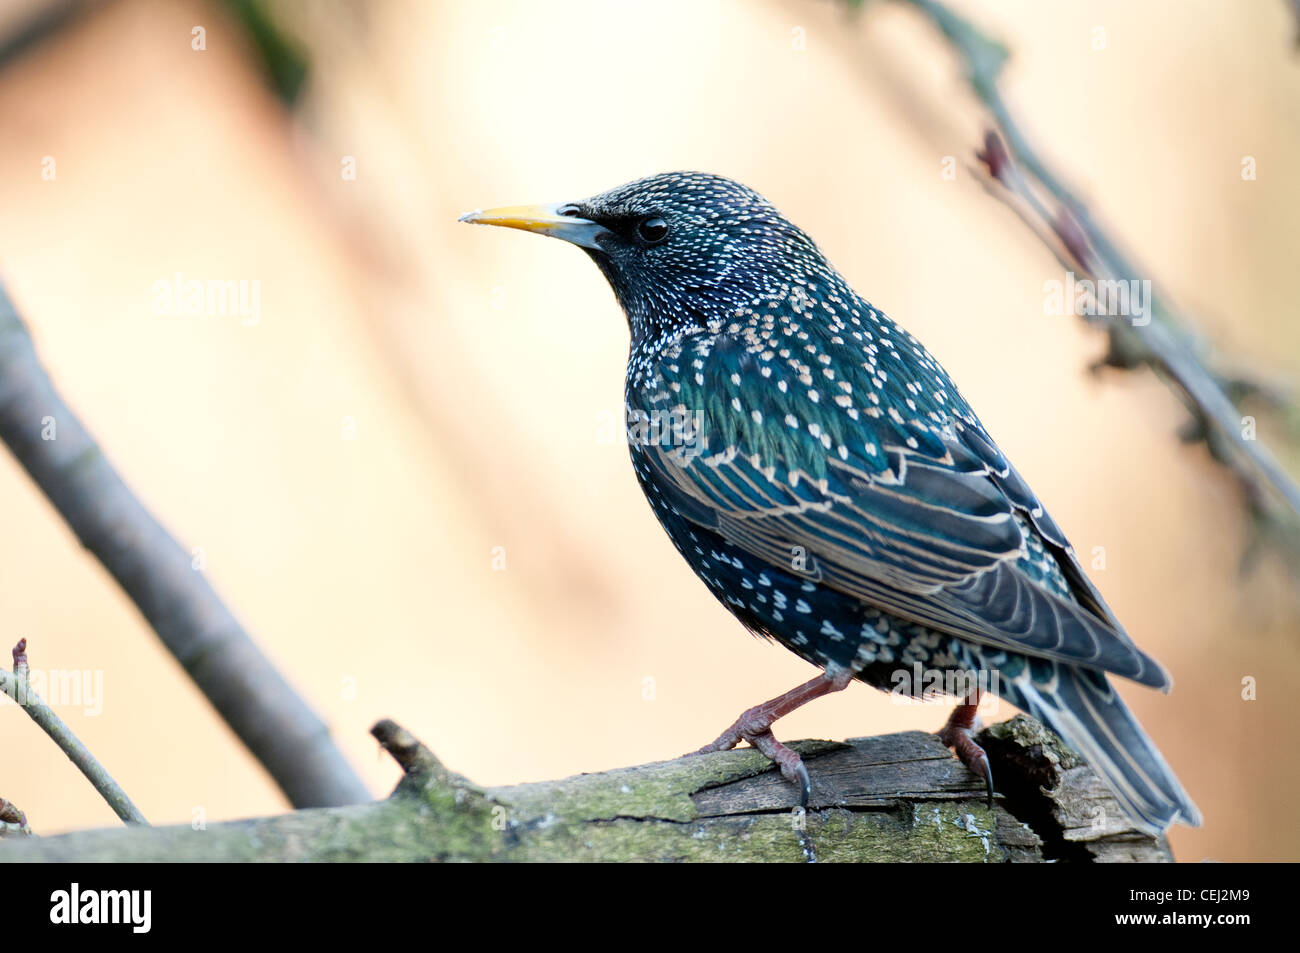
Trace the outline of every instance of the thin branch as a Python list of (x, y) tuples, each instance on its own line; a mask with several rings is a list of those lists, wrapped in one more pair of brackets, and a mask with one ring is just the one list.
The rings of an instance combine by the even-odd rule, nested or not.
[(26, 638), (19, 641), (12, 651), (14, 666), (13, 673), (0, 668), (0, 690), (20, 705), (38, 726), (42, 728), (76, 766), (120, 818), (128, 824), (148, 824), (143, 815), (117, 783), (90, 752), (53, 711), (29, 686), (26, 653)]
[[(938, 0), (901, 0), (929, 17), (964, 61), (969, 85), (991, 114), (996, 129), (988, 131), (983, 151), (978, 156), (989, 174), (985, 189), (1012, 208), (1065, 266), (1089, 281), (1135, 281), (1148, 272), (1121, 250), (1078, 197), (1042, 159), (1000, 93), (999, 78), (1008, 50)], [(1242, 486), (1247, 507), (1257, 523), (1275, 532), (1295, 550), (1300, 550), (1300, 487), (1259, 440), (1243, 434), (1243, 415), (1230, 396), (1250, 393), (1240, 382), (1207, 366), (1186, 319), (1163, 294), (1151, 293), (1148, 302), (1150, 320), (1140, 325), (1127, 316), (1100, 309), (1088, 318), (1106, 327), (1111, 348), (1101, 364), (1124, 368), (1147, 365), (1171, 388), (1194, 417), (1195, 425), (1183, 437), (1204, 440), (1213, 458), (1232, 472)]]
[(0, 285), (0, 436), (86, 548), (95, 555), (127, 594), (211, 704), (297, 807), (342, 805), (370, 800), (369, 793), (329, 736), (326, 726), (263, 654), (178, 543), (131, 492), (84, 426), (56, 391), (37, 356), (30, 335)]

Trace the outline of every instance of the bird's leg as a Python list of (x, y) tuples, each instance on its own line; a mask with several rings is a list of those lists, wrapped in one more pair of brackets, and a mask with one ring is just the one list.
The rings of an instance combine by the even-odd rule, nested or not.
[(989, 808), (993, 806), (994, 789), (991, 768), (985, 751), (974, 739), (974, 734), (982, 727), (978, 715), (979, 693), (977, 689), (955, 708), (944, 726), (937, 734), (944, 745), (951, 748), (962, 763), (975, 774), (984, 778), (987, 788)]
[(778, 697), (747, 710), (724, 732), (715, 740), (692, 754), (700, 754), (730, 750), (744, 740), (764, 754), (778, 766), (785, 779), (800, 786), (801, 806), (807, 807), (811, 792), (810, 778), (801, 757), (774, 737), (770, 727), (777, 720), (816, 698), (844, 689), (853, 679), (853, 673), (846, 671), (833, 675), (824, 673)]

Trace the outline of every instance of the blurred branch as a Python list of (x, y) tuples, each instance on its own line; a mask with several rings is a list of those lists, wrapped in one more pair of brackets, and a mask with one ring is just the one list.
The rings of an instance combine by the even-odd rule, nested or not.
[[(254, 55), (264, 71), (266, 83), (287, 107), (295, 105), (309, 72), (309, 62), (305, 50), (279, 26), (272, 14), (273, 0), (220, 0), (226, 12), (246, 33)], [(105, 0), (42, 0), (32, 5), (31, 12), (0, 38), (0, 69), (49, 40), (65, 32), (106, 5)]]
[(95, 555), (128, 595), (202, 693), (297, 807), (342, 805), (369, 800), (368, 792), (331, 740), (323, 722), (293, 690), (218, 597), (202, 573), (192, 567), (191, 558), (130, 491), (83, 425), (55, 390), (37, 356), (30, 335), (0, 285), (0, 436), (86, 548)]
[(0, 70), (27, 53), (32, 48), (67, 29), (96, 6), (86, 0), (43, 0), (33, 4), (25, 16), (0, 37)]
[[(1166, 383), (1193, 416), (1194, 425), (1183, 433), (1184, 440), (1204, 440), (1213, 458), (1233, 473), (1243, 489), (1245, 503), (1257, 529), (1283, 540), (1294, 554), (1300, 554), (1300, 488), (1260, 441), (1230, 395), (1242, 397), (1263, 392), (1262, 386), (1220, 374), (1207, 364), (1187, 321), (1163, 295), (1150, 293), (1145, 324), (1098, 306), (1089, 318), (1105, 327), (1110, 349), (1099, 365), (1125, 369), (1148, 366)], [(977, 154), (991, 178), (983, 184), (988, 191), (1012, 208), (1050, 249), (1064, 267), (1088, 282), (1129, 282), (1149, 273), (1121, 251), (1079, 198), (1040, 157), (1000, 93), (999, 78), (1008, 50), (938, 0), (900, 0), (927, 16), (964, 60), (969, 85), (991, 113), (995, 126), (986, 133), (983, 151)], [(1267, 393), (1275, 405), (1278, 396)]]
[(1098, 777), (1034, 720), (1021, 716), (980, 734), (1005, 794), (990, 809), (982, 780), (969, 773), (933, 735), (914, 732), (839, 742), (794, 742), (813, 770), (814, 792), (807, 812), (796, 809), (797, 794), (764, 756), (749, 748), (530, 784), (486, 790), (447, 770), (419, 740), (390, 720), (376, 724), (371, 732), (402, 767), (405, 774), (387, 801), (216, 824), (197, 834), (188, 825), (139, 831), (92, 831), (0, 844), (0, 862), (76, 861), (337, 862), (368, 861), (621, 862), (625, 861), (920, 862), (1170, 861), (1167, 841), (1134, 832)]
[[(12, 650), (14, 669), (12, 673), (0, 667), (0, 691), (18, 703), (38, 726), (42, 728), (76, 766), (121, 819), (128, 824), (148, 825), (146, 819), (121, 788), (81, 742), (30, 687), (28, 681), (29, 668), (26, 656), (26, 639), (21, 639)], [(26, 819), (19, 810), (17, 821), (25, 828)], [(5, 800), (4, 806), (13, 807)]]
[(230, 13), (243, 25), (255, 47), (267, 75), (269, 84), (286, 106), (294, 106), (309, 72), (309, 62), (306, 52), (289, 34), (282, 30), (268, 8), (272, 5), (264, 0), (223, 0)]

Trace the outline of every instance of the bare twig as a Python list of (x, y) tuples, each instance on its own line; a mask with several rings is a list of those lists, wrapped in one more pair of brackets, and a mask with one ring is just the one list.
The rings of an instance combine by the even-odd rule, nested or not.
[(0, 668), (0, 690), (19, 704), (62, 750), (124, 822), (148, 825), (144, 816), (98, 761), (53, 711), (29, 686), (26, 653), (26, 639), (21, 639), (13, 649), (14, 671), (10, 672)]
[[(1150, 320), (1143, 323), (1102, 308), (1088, 318), (1106, 327), (1110, 349), (1100, 365), (1124, 368), (1148, 366), (1170, 387), (1193, 416), (1194, 426), (1183, 437), (1204, 440), (1213, 458), (1230, 470), (1240, 482), (1247, 507), (1259, 526), (1286, 540), (1293, 550), (1300, 550), (1300, 487), (1259, 440), (1244, 434), (1244, 418), (1230, 395), (1243, 397), (1255, 389), (1207, 365), (1186, 320), (1164, 294), (1151, 293), (1147, 305)], [(1100, 226), (1083, 202), (1042, 159), (1001, 95), (998, 82), (1008, 51), (938, 0), (902, 0), (928, 17), (964, 61), (970, 86), (989, 111), (994, 123), (978, 156), (988, 173), (985, 189), (1011, 207), (1066, 266), (1090, 282), (1130, 282), (1149, 272), (1137, 265)]]
[(130, 491), (86, 429), (55, 390), (37, 356), (28, 331), (0, 285), (0, 440), (4, 441), (82, 542), (115, 578), (212, 705), (297, 807), (342, 805), (369, 800), (370, 794), (329, 737), (326, 726), (262, 653), (185, 552)]
[(411, 733), (391, 719), (383, 719), (372, 727), (371, 734), (399, 765), (406, 775), (445, 773), (445, 769), (435, 754)]

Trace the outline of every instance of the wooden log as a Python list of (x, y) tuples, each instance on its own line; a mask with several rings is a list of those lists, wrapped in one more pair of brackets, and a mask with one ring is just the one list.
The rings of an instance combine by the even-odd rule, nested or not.
[(302, 810), (278, 816), (213, 824), (202, 830), (183, 827), (87, 831), (46, 838), (8, 837), (0, 846), (0, 861), (692, 861), (829, 862), (909, 861), (1000, 862), (1172, 860), (1166, 842), (1134, 831), (1092, 771), (1037, 722), (1022, 716), (982, 732), (1000, 792), (990, 809), (982, 781), (965, 769), (933, 735), (914, 732), (836, 742), (795, 742), (814, 779), (813, 797), (806, 812), (798, 808), (795, 790), (754, 750), (689, 757), (546, 782), (484, 789), (450, 772), (418, 741), (391, 721), (380, 722), (373, 731), (406, 772), (389, 799), (362, 805)]

